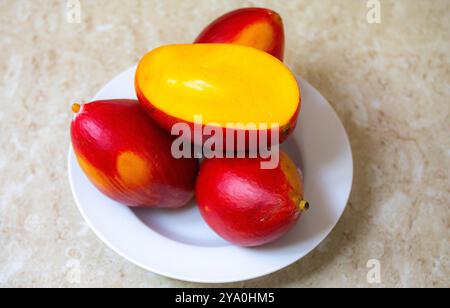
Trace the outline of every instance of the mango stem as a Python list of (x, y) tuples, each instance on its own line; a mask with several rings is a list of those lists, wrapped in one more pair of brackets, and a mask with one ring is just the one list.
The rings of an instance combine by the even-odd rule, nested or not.
[(81, 108), (81, 104), (77, 103), (74, 103), (71, 108), (73, 112), (73, 113), (77, 114), (80, 110)]
[(308, 202), (304, 200), (302, 200), (299, 205), (300, 210), (303, 211), (308, 211), (310, 209), (310, 205), (309, 202)]

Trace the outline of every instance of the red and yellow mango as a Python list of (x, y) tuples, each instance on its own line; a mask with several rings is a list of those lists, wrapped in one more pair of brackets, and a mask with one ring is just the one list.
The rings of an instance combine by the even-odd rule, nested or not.
[(289, 231), (297, 222), (302, 213), (309, 208), (309, 204), (304, 200), (303, 185), (295, 165), (286, 153), (281, 152), (278, 166), (274, 169), (262, 169), (261, 164), (263, 160), (259, 158), (249, 158), (211, 159), (204, 162), (201, 167), (196, 186), (196, 197), (199, 208), (204, 219), (213, 230), (227, 241), (240, 246), (250, 247), (263, 245), (271, 242), (279, 238)]
[(265, 51), (283, 61), (284, 53), (285, 39), (283, 23), (279, 14), (271, 10), (263, 8), (246, 8), (233, 11), (220, 17), (209, 25), (198, 37), (194, 43), (221, 43), (236, 44), (251, 47)]
[(138, 98), (141, 104), (159, 125), (170, 132), (174, 124), (186, 123), (193, 129), (195, 116), (201, 116), (204, 126), (222, 127), (224, 136), (231, 131), (225, 128), (231, 123), (254, 124), (259, 127), (266, 123), (268, 134), (274, 128), (279, 129), (279, 139), (282, 143), (294, 130), (300, 108), (300, 92), (296, 79), (288, 68), (280, 61), (269, 54), (253, 48), (229, 44), (192, 44), (188, 45), (171, 45), (158, 48), (145, 55), (138, 65), (135, 80), (135, 85)]
[(171, 154), (171, 147), (173, 138), (155, 124), (135, 100), (111, 100), (107, 101), (98, 101), (82, 105), (74, 104), (72, 109), (76, 114), (71, 125), (71, 139), (77, 159), (83, 171), (94, 185), (107, 196), (123, 204), (134, 207), (163, 208), (178, 208), (188, 203), (193, 196), (195, 181), (198, 170), (198, 161), (194, 159), (175, 159)]

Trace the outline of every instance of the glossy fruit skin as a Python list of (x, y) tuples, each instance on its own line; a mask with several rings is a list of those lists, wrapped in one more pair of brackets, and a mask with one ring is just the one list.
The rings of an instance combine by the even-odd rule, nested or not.
[(245, 247), (260, 246), (271, 242), (279, 238), (290, 230), (297, 222), (303, 210), (299, 205), (303, 197), (303, 187), (297, 170), (290, 159), (286, 154), (281, 153), (278, 168), (271, 170), (262, 170), (260, 164), (262, 159), (258, 158), (234, 159), (211, 159), (204, 162), (201, 167), (196, 186), (196, 199), (203, 217), (210, 227), (218, 234), (226, 240), (234, 244)]
[(135, 100), (109, 100), (107, 101), (98, 101), (83, 105), (73, 120), (71, 126), (71, 134), (72, 144), (79, 163), (84, 172), (93, 184), (103, 193), (112, 199), (131, 207), (160, 208), (178, 208), (184, 206), (192, 199), (199, 166), (197, 159), (175, 159), (171, 154), (171, 146), (173, 138), (154, 123)]
[(265, 51), (283, 61), (285, 45), (285, 38), (283, 22), (279, 14), (271, 10), (263, 8), (244, 8), (227, 13), (211, 23), (196, 39), (194, 43), (221, 43), (238, 44), (256, 48)]

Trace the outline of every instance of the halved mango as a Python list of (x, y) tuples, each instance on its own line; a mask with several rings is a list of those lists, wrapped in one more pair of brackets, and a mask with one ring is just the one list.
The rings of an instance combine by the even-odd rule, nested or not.
[(271, 55), (253, 48), (228, 44), (192, 44), (190, 45), (171, 45), (158, 48), (145, 55), (139, 64), (136, 74), (136, 88), (139, 100), (149, 113), (161, 126), (170, 131), (174, 124), (184, 122), (192, 125), (196, 116), (201, 116), (204, 126), (226, 127), (232, 124), (240, 123), (246, 125), (253, 124), (260, 128), (267, 124), (268, 129), (278, 128), (281, 132), (281, 141), (285, 139), (295, 126), (300, 104), (300, 91), (295, 77), (283, 63)]

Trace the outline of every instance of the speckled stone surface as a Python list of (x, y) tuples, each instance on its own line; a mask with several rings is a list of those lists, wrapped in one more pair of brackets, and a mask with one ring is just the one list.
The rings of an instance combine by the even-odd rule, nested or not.
[[(245, 6), (264, 6), (276, 9), (284, 17), (287, 34), (287, 63), (323, 93), (337, 111), (350, 135), (355, 161), (355, 181), (348, 208), (332, 234), (312, 253), (287, 269), (256, 280), (225, 286), (268, 287), (346, 287), (353, 286), (428, 287), (450, 287), (450, 182), (450, 2), (446, 0), (421, 1), (417, 0), (381, 1), (381, 24), (369, 24), (367, 18), (366, 0), (274, 1), (213, 1), (209, 0), (121, 1), (81, 0), (81, 19), (79, 24), (67, 22), (66, 1), (43, 1), (5, 0), (0, 2), (0, 128), (0, 287), (17, 286), (77, 287), (82, 286), (130, 287), (205, 286), (168, 279), (140, 269), (112, 252), (89, 229), (78, 212), (69, 187), (66, 164), (69, 143), (70, 103), (76, 101), (87, 101), (112, 77), (135, 63), (147, 51), (161, 44), (188, 42), (212, 19), (232, 9)], [(379, 259), (381, 267), (381, 284), (368, 284), (366, 263), (371, 259)], [(72, 276), (74, 267), (80, 267), (79, 281)]]

